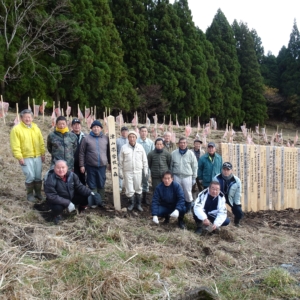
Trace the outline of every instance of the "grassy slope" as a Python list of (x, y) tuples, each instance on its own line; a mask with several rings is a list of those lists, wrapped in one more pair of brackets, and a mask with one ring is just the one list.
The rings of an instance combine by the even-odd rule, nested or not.
[[(9, 132), (14, 115), (8, 115), (6, 127), (0, 119), (0, 141), (1, 145), (0, 158), (0, 221), (1, 225), (0, 238), (0, 299), (168, 299), (167, 292), (172, 300), (177, 295), (201, 286), (206, 286), (219, 293), (220, 299), (299, 299), (300, 291), (296, 283), (300, 277), (300, 273), (295, 273), (292, 277), (282, 269), (273, 269), (284, 263), (299, 266), (299, 227), (299, 211), (249, 213), (244, 220), (242, 228), (236, 228), (230, 225), (218, 235), (197, 237), (193, 232), (194, 226), (191, 216), (185, 216), (189, 230), (182, 231), (176, 228), (175, 220), (169, 225), (154, 226), (151, 221), (151, 216), (142, 218), (137, 215), (118, 214), (95, 211), (71, 217), (59, 226), (48, 223), (25, 199), (24, 179), (16, 160), (11, 155), (9, 145)], [(52, 129), (37, 120), (45, 138)], [(222, 132), (215, 132), (213, 139), (220, 139)], [(49, 164), (50, 158), (48, 153), (44, 172)]]

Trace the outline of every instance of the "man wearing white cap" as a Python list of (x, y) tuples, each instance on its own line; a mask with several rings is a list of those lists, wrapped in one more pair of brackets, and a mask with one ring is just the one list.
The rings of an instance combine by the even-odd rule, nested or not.
[(128, 143), (122, 146), (120, 153), (119, 160), (119, 177), (124, 180), (125, 193), (128, 199), (130, 204), (127, 210), (131, 211), (136, 204), (138, 211), (143, 211), (141, 206), (142, 187), (142, 177), (143, 171), (146, 178), (148, 175), (148, 165), (147, 156), (143, 146), (137, 143), (137, 135), (135, 131), (129, 131), (128, 136)]

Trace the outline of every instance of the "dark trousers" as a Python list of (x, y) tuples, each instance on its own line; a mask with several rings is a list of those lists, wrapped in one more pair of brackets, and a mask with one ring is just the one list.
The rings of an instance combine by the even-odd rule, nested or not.
[[(203, 222), (193, 213), (193, 217), (196, 223), (196, 224), (201, 223)], [(230, 221), (231, 220), (227, 217), (226, 219), (221, 226), (225, 226), (229, 225)], [(208, 220), (212, 223), (214, 223), (215, 219), (215, 218), (209, 215), (208, 216)]]
[(75, 162), (74, 165), (74, 172), (79, 178), (80, 182), (84, 185), (86, 185), (86, 182), (85, 173), (81, 173), (80, 171), (79, 164)]
[(200, 181), (197, 177), (196, 179), (196, 183), (194, 184), (192, 188), (192, 192), (196, 192), (197, 191), (196, 188), (197, 187), (199, 192), (200, 192), (204, 189), (201, 183), (200, 182)]
[[(173, 208), (168, 208), (163, 206), (159, 206), (159, 208), (157, 216), (160, 217), (166, 217), (170, 215), (175, 209), (175, 207)], [(179, 211), (179, 218), (183, 218), (185, 213), (185, 210), (181, 211)]]
[(95, 167), (87, 165), (86, 167), (87, 177), (87, 183), (90, 189), (92, 190), (97, 188), (100, 189), (104, 189), (105, 185), (106, 177), (106, 166)]
[[(71, 202), (75, 205), (82, 206), (87, 206), (88, 204), (88, 198), (80, 195), (75, 195), (72, 200)], [(58, 204), (51, 204), (49, 205), (53, 215), (55, 217), (62, 214), (64, 209), (66, 208), (65, 206)]]
[(230, 201), (226, 201), (227, 204), (231, 207), (233, 215), (235, 216), (235, 221), (238, 221), (243, 218), (244, 212), (243, 214), (241, 205), (232, 204), (234, 205), (233, 206), (228, 202)]

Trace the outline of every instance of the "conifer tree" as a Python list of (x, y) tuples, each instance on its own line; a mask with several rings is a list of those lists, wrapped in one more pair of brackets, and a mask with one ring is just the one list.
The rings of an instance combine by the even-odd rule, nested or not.
[(154, 65), (151, 56), (148, 24), (147, 15), (147, 5), (150, 0), (111, 0), (111, 7), (115, 25), (122, 41), (122, 47), (124, 54), (124, 62), (126, 65), (129, 78), (134, 87), (152, 84), (154, 75)]
[(180, 86), (179, 82), (185, 75), (189, 81), (190, 75), (187, 70), (191, 67), (188, 55), (183, 60), (183, 50), (184, 44), (183, 35), (180, 26), (180, 21), (173, 7), (168, 0), (159, 0), (155, 1), (152, 1), (149, 7), (149, 23), (151, 43), (152, 50), (151, 50), (155, 73), (154, 83), (160, 85), (163, 90), (163, 98), (164, 98), (171, 102), (171, 111), (181, 112), (178, 116), (181, 120), (188, 115), (188, 111), (189, 109), (183, 100), (186, 94), (185, 92)]
[(255, 44), (251, 34), (246, 24), (242, 23), (238, 24), (236, 20), (235, 20), (232, 26), (235, 36), (238, 59), (241, 67), (241, 72), (239, 76), (239, 82), (242, 89), (242, 109), (246, 112), (244, 120), (248, 125), (263, 124), (267, 118), (267, 109), (266, 100), (263, 95), (263, 79), (261, 75), (260, 70), (255, 50)]
[(219, 64), (220, 70), (220, 74), (222, 75), (223, 87), (222, 85), (224, 114), (219, 118), (222, 125), (226, 124), (227, 120), (235, 125), (240, 125), (244, 119), (244, 113), (241, 108), (242, 96), (242, 91), (239, 83), (240, 67), (236, 51), (236, 46), (233, 31), (225, 16), (221, 10), (219, 9), (216, 14), (211, 25), (206, 32), (207, 39), (211, 42), (214, 48), (215, 54)]
[[(209, 91), (209, 80), (207, 76), (207, 62), (204, 55), (199, 35), (192, 19), (191, 11), (190, 11), (187, 0), (179, 0), (174, 3), (174, 7), (180, 22), (180, 26), (183, 36), (183, 53), (178, 53), (182, 58), (184, 65), (182, 68), (183, 72), (179, 78), (179, 88), (184, 91), (185, 95), (181, 100), (185, 103), (185, 108), (187, 116), (195, 117), (196, 116), (202, 116), (209, 117), (210, 110), (209, 107), (209, 101), (210, 96)], [(176, 110), (176, 107), (172, 108)]]
[(117, 30), (114, 24), (109, 5), (107, 0), (74, 0), (71, 5), (72, 13), (72, 19), (76, 22), (77, 38), (76, 42), (66, 58), (65, 64), (70, 64), (74, 66), (72, 74), (65, 75), (58, 91), (58, 93), (63, 100), (85, 105), (96, 105), (102, 107), (108, 107), (127, 111), (131, 108), (134, 108), (137, 103), (137, 96), (131, 84), (128, 80), (126, 70), (123, 64), (123, 60), (122, 43)]

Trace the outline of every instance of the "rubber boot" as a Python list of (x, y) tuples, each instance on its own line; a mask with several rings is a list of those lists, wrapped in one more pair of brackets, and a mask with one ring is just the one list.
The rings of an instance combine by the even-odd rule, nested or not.
[(181, 229), (185, 229), (185, 227), (186, 229), (185, 224), (183, 220), (183, 217), (178, 217), (178, 227)]
[(136, 200), (136, 202), (137, 210), (141, 212), (143, 211), (143, 208), (141, 207), (142, 197), (141, 199), (141, 194), (135, 194)]
[[(93, 199), (90, 195), (88, 198), (88, 206), (92, 208), (96, 208), (97, 207), (97, 203), (94, 203)], [(97, 190), (97, 188), (90, 190), (94, 193), (98, 193)]]
[(35, 198), (33, 193), (34, 191), (34, 182), (30, 182), (32, 183), (25, 183), (26, 188), (27, 192), (27, 200), (31, 202), (35, 202)]
[(97, 188), (99, 194), (100, 194), (102, 202), (103, 203), (105, 199), (105, 188)]
[(129, 210), (127, 211), (132, 211), (135, 205), (135, 195), (131, 196), (133, 197), (128, 198), (128, 202), (129, 200), (130, 205), (127, 209)]
[(38, 180), (40, 181), (34, 181), (34, 187), (35, 193), (35, 197), (40, 200), (44, 200), (44, 198), (41, 193), (42, 185), (42, 180)]
[(146, 200), (147, 192), (143, 192), (142, 195), (142, 203), (146, 203)]
[(202, 234), (202, 221), (197, 221), (196, 224), (197, 228), (196, 226), (195, 234), (200, 235)]
[(242, 226), (240, 224), (240, 219), (236, 219), (235, 217), (234, 222), (234, 226), (238, 227)]

